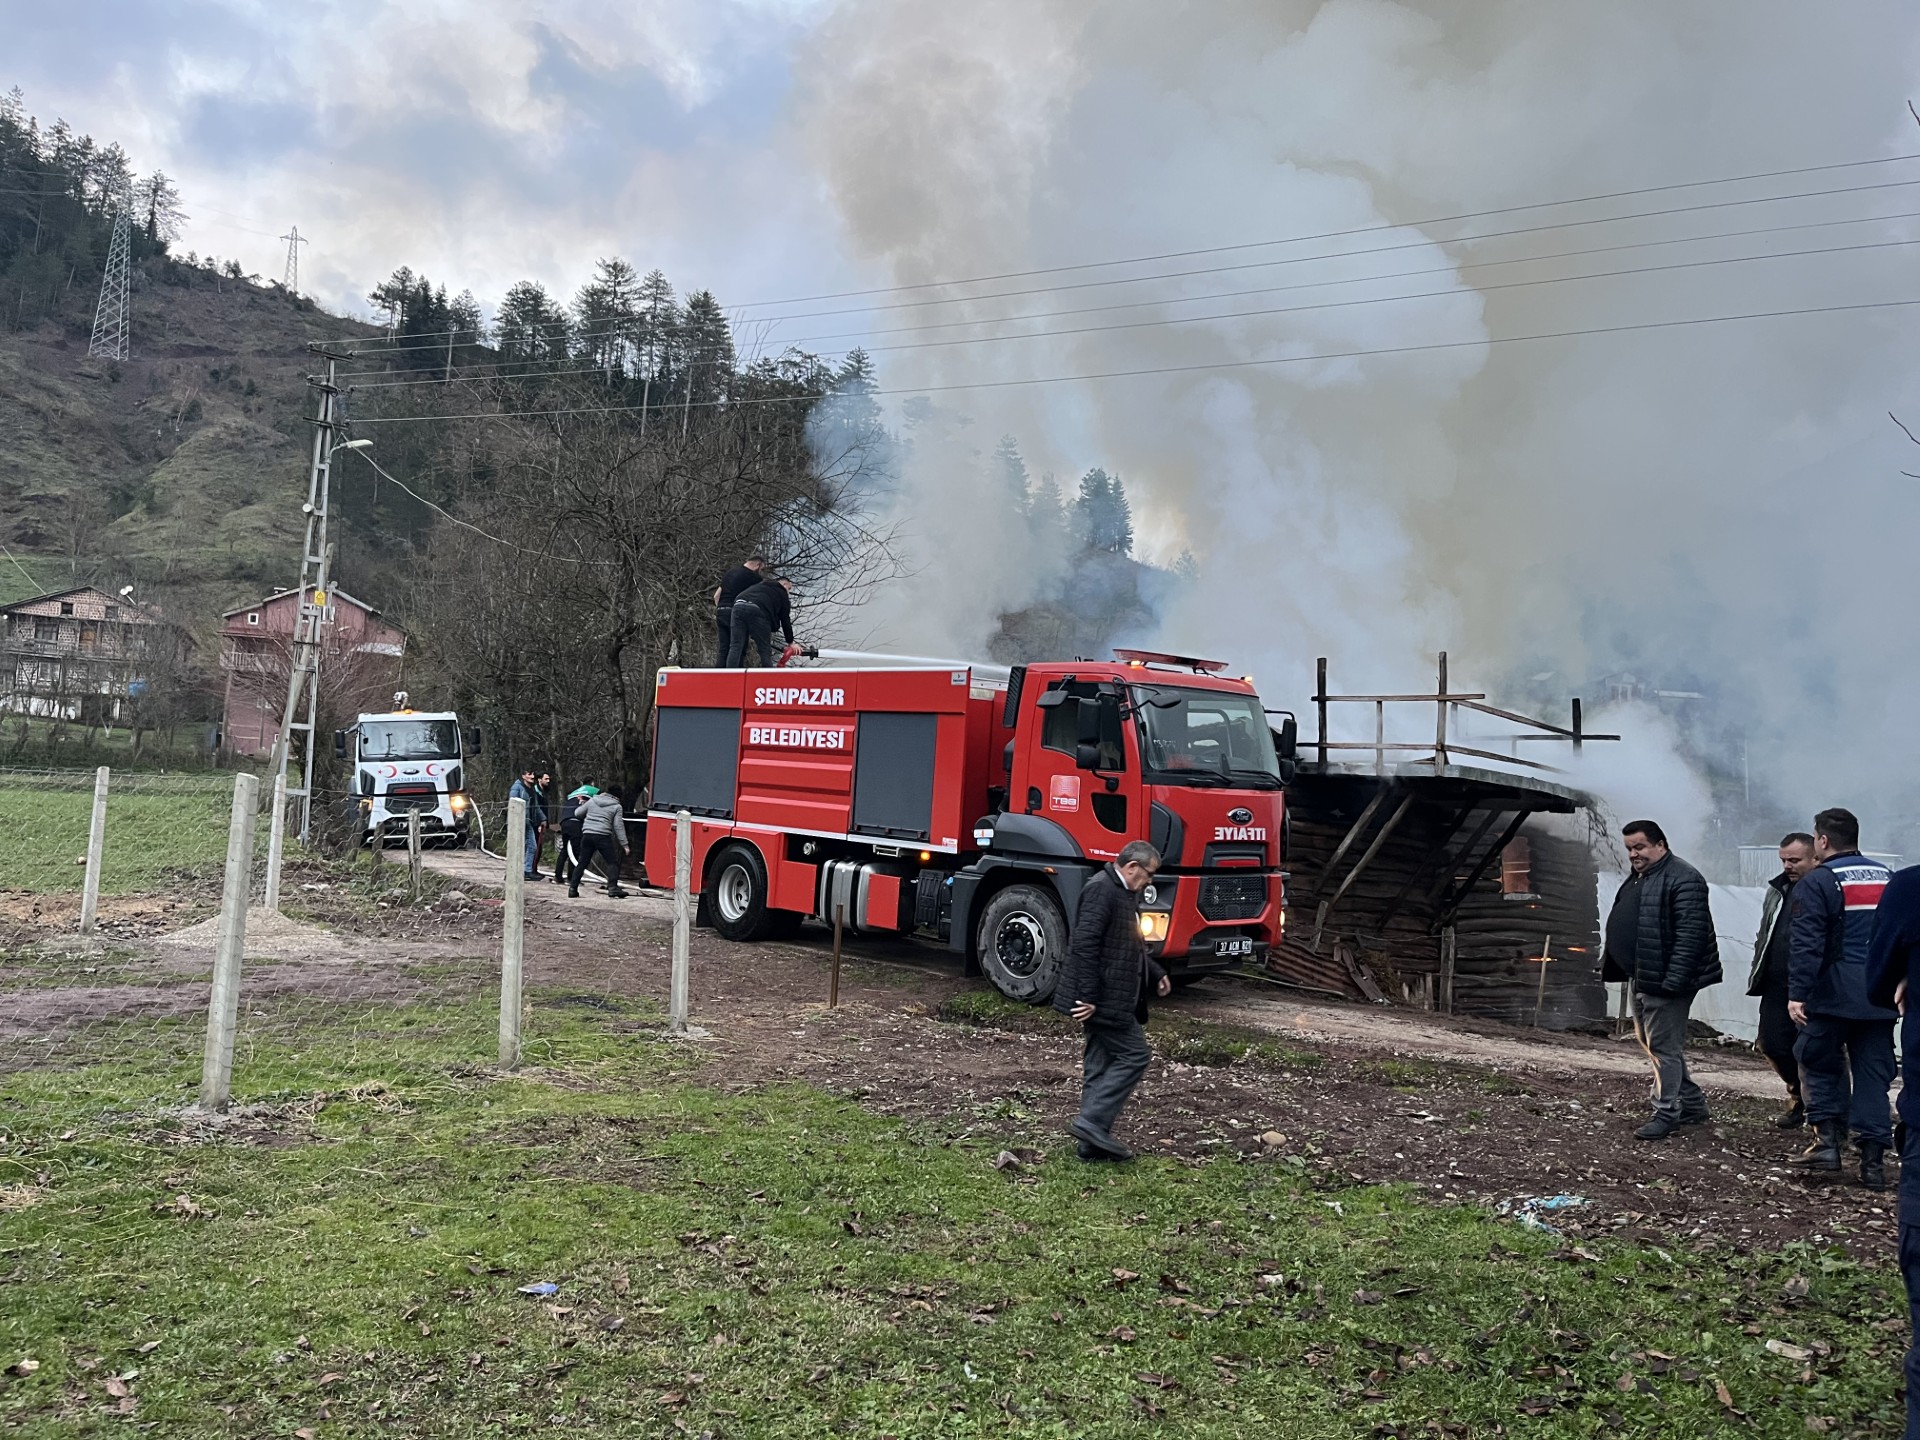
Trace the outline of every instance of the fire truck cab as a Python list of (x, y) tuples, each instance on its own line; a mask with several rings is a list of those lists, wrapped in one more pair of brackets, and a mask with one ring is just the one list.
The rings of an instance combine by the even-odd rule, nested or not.
[(676, 811), (692, 813), (692, 873), (703, 919), (728, 939), (750, 940), (790, 933), (806, 918), (841, 919), (854, 933), (917, 933), (940, 939), (1011, 998), (1038, 1002), (1051, 996), (1061, 972), (1080, 889), (1132, 839), (1152, 842), (1163, 866), (1142, 897), (1141, 930), (1150, 950), (1178, 981), (1238, 966), (1277, 944), (1283, 923), (1284, 786), (1292, 771), (1293, 717), (1274, 731), (1252, 685), (1213, 662), (1143, 651), (1118, 651), (1115, 660), (1036, 664), (1005, 671), (963, 664), (755, 670), (662, 670), (645, 862), (652, 876), (673, 874)]

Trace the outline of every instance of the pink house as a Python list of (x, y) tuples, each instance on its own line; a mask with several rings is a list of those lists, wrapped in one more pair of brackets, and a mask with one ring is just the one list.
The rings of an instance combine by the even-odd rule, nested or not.
[[(285, 589), (252, 604), (223, 612), (221, 666), (227, 677), (221, 746), (238, 755), (261, 757), (270, 755), (277, 736), (288, 683), (298, 592)], [(321, 672), (321, 704), (349, 711), (384, 708), (399, 677), (406, 636), (371, 607), (335, 588), (327, 606)]]

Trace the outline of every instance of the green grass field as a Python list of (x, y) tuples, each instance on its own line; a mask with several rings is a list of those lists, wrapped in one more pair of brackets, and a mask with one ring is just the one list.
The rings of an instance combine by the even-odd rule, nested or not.
[[(191, 1047), (150, 1046), (90, 1067), (0, 1075), (0, 1429), (35, 1435), (162, 1435), (489, 1436), (561, 1429), (595, 1435), (1336, 1437), (1402, 1435), (1804, 1436), (1811, 1416), (1834, 1434), (1894, 1434), (1902, 1312), (1891, 1276), (1805, 1249), (1760, 1259), (1603, 1245), (1595, 1254), (1462, 1208), (1433, 1207), (1389, 1188), (1326, 1188), (1298, 1164), (1233, 1159), (1091, 1167), (1058, 1152), (999, 1171), (990, 1118), (963, 1133), (902, 1125), (808, 1088), (736, 1093), (696, 1047), (664, 1042), (650, 1009), (590, 995), (536, 995), (530, 1069), (508, 1078), (472, 1063), (489, 1050), (494, 1014), (485, 1001), (305, 1014), (299, 1027), (267, 1024), (240, 1076), (236, 1103), (257, 1106), (224, 1135), (181, 1118), (198, 1073)], [(1768, 1352), (1767, 1338), (1805, 1347), (1811, 1360)], [(515, 1293), (542, 1280), (559, 1286), (549, 1298)]]
[[(159, 889), (181, 871), (217, 866), (225, 857), (232, 796), (232, 778), (217, 777), (205, 786), (161, 790), (141, 788), (140, 777), (131, 777), (126, 789), (110, 792), (102, 867), (102, 892), (112, 894)], [(91, 790), (30, 789), (0, 786), (0, 888), (41, 892), (79, 891), (93, 800)], [(266, 825), (257, 826), (257, 843), (264, 852)]]

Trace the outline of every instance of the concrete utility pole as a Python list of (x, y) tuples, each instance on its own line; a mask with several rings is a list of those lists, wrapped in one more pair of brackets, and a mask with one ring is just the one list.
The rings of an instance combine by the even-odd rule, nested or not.
[[(287, 696), (273, 755), (272, 775), (285, 773), (295, 730), (303, 733), (303, 772), (299, 787), (287, 786), (286, 795), (297, 809), (299, 839), (304, 843), (310, 840), (319, 679), (324, 632), (333, 602), (329, 591), (332, 551), (328, 536), (331, 458), (336, 449), (364, 447), (372, 442), (359, 440), (334, 445), (337, 354), (321, 351), (327, 363), (324, 377), (310, 377), (309, 384), (318, 394), (307, 500), (303, 508), (306, 523), (301, 574), (298, 584)], [(286, 820), (283, 816), (274, 826), (269, 855), (280, 853)], [(268, 883), (278, 892), (278, 874), (272, 874)]]

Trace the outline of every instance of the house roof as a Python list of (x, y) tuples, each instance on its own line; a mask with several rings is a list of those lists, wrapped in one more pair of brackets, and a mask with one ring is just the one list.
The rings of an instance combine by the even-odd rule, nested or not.
[[(294, 589), (282, 588), (259, 600), (222, 611), (222, 619), (246, 612), (260, 609), (274, 601), (295, 594)], [(337, 586), (332, 589), (331, 594), (336, 601), (343, 601), (375, 617), (383, 617), (381, 610), (352, 596)]]
[(155, 607), (129, 597), (111, 594), (96, 585), (86, 584), (30, 596), (0, 606), (0, 615), (28, 606), (88, 593), (100, 596), (107, 604), (120, 606), (139, 612), (155, 623), (165, 623), (163, 614)]

